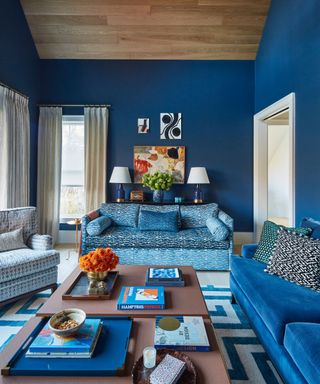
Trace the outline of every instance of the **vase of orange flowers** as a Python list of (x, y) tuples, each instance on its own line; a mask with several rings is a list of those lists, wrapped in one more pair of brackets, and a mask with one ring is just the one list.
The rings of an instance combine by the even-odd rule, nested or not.
[(80, 258), (80, 269), (86, 272), (88, 277), (89, 283), (88, 289), (89, 293), (93, 293), (106, 292), (107, 288), (105, 282), (107, 278), (109, 271), (113, 270), (117, 266), (119, 262), (119, 258), (116, 254), (111, 248), (98, 248), (94, 251), (92, 251), (85, 255)]

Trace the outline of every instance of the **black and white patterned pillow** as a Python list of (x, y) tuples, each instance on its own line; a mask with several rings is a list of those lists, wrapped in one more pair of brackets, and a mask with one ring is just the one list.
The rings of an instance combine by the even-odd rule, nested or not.
[(277, 275), (287, 280), (314, 290), (320, 291), (320, 240), (311, 239), (306, 236), (300, 235), (294, 232), (288, 232), (282, 229), (280, 229), (273, 253), (269, 260), (267, 267), (265, 271), (271, 274)]

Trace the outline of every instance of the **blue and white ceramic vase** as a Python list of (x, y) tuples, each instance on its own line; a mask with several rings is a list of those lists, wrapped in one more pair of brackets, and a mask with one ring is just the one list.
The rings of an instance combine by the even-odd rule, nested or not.
[(163, 202), (164, 196), (164, 191), (162, 190), (154, 190), (153, 193), (153, 202), (159, 203)]

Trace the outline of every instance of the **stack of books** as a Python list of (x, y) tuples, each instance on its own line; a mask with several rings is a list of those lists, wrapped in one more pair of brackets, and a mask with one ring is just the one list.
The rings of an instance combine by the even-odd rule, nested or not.
[(165, 317), (157, 316), (155, 322), (156, 322), (155, 327), (154, 346), (156, 349), (167, 348), (182, 351), (187, 351), (206, 352), (211, 350), (210, 344), (207, 335), (203, 319), (199, 316), (179, 316)]
[(160, 310), (165, 308), (165, 301), (164, 288), (160, 286), (149, 288), (151, 287), (139, 286), (130, 287), (122, 287), (122, 289), (118, 300), (117, 307), (118, 310)]
[(56, 335), (53, 332), (49, 327), (47, 323), (34, 340), (26, 353), (26, 357), (37, 358), (91, 358), (100, 335), (103, 325), (100, 319), (87, 319), (78, 333), (67, 338), (63, 338)]
[(183, 275), (180, 269), (176, 268), (148, 268), (146, 278), (146, 286), (153, 286), (176, 287), (183, 287), (185, 284), (184, 280)]

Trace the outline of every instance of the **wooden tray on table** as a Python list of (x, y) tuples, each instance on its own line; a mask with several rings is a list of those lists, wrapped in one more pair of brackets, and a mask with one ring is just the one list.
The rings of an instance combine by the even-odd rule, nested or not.
[(89, 282), (87, 277), (86, 272), (81, 271), (75, 279), (63, 294), (62, 297), (63, 300), (110, 300), (112, 295), (113, 290), (119, 274), (119, 271), (109, 271), (108, 275), (105, 281), (108, 289), (107, 293), (102, 293), (88, 294), (88, 288)]

